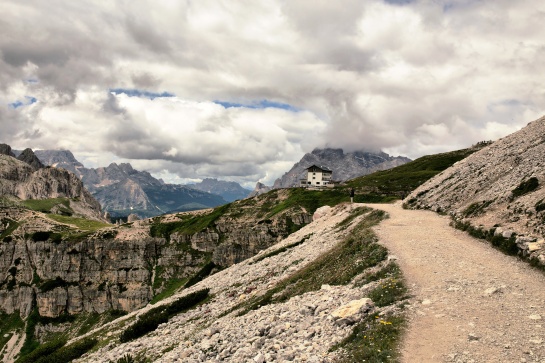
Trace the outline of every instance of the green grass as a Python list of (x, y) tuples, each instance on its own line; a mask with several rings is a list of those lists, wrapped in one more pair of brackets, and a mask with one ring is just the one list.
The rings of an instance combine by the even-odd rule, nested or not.
[(319, 290), (323, 284), (336, 285), (343, 285), (348, 283), (357, 275), (369, 268), (377, 265), (387, 257), (387, 250), (376, 243), (376, 237), (370, 228), (385, 218), (385, 212), (376, 210), (368, 215), (345, 239), (332, 249), (303, 268), (279, 282), (276, 286), (262, 295), (251, 299), (234, 308), (234, 310), (241, 308), (239, 315), (243, 315), (249, 311), (257, 309), (262, 306), (273, 303), (284, 302), (295, 296), (301, 295), (307, 292)]
[(94, 231), (98, 230), (102, 228), (111, 227), (111, 225), (103, 222), (82, 218), (52, 214), (47, 216), (49, 218), (53, 220), (58, 222), (72, 225), (82, 230), (89, 231)]
[(451, 166), (456, 162), (461, 160), (479, 150), (479, 148), (469, 148), (450, 152), (432, 155), (424, 156), (413, 161), (385, 171), (380, 171), (348, 181), (346, 186), (355, 188), (358, 190), (369, 193), (375, 193), (383, 195), (400, 196), (406, 195), (429, 179)]
[(202, 231), (211, 226), (219, 218), (227, 212), (230, 207), (230, 203), (216, 208), (209, 213), (202, 215), (184, 215), (181, 221), (166, 223), (161, 223), (160, 218), (156, 219), (159, 220), (151, 226), (150, 233), (152, 237), (163, 237), (170, 241), (170, 234), (177, 232), (184, 234), (191, 235)]
[(11, 235), (20, 225), (21, 224), (17, 222), (12, 220), (3, 220), (2, 222), (5, 223), (9, 221), (9, 225), (7, 229), (3, 231), (0, 235), (0, 241), (7, 242), (9, 242), (8, 237), (11, 237)]
[(68, 198), (51, 198), (49, 199), (32, 199), (21, 201), (21, 205), (27, 208), (35, 211), (39, 211), (49, 213), (54, 206), (60, 205), (61, 210), (66, 211), (68, 214), (73, 212), (70, 207), (70, 202)]
[(186, 311), (194, 307), (209, 297), (209, 289), (203, 289), (184, 296), (169, 304), (154, 308), (139, 316), (135, 322), (123, 331), (120, 337), (120, 342), (124, 343), (138, 338), (146, 334), (155, 330), (160, 324), (165, 323), (173, 316)]
[(150, 302), (150, 304), (154, 304), (166, 298), (171, 296), (179, 290), (188, 280), (187, 278), (181, 279), (176, 278), (172, 278), (167, 281), (165, 285), (163, 290), (160, 293), (156, 294)]
[(331, 349), (333, 351), (337, 350), (341, 347), (343, 353), (341, 357), (337, 362), (342, 363), (358, 363), (362, 362), (375, 363), (398, 362), (400, 357), (398, 351), (400, 340), (406, 324), (406, 322), (403, 316), (388, 315), (381, 317), (371, 314), (355, 326), (351, 334)]

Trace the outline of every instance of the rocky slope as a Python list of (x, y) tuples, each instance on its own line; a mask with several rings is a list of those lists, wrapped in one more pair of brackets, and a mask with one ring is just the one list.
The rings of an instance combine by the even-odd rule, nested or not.
[[(136, 317), (150, 312), (150, 306), (88, 334), (97, 338), (108, 336), (109, 340), (102, 340), (97, 351), (82, 358), (79, 362), (111, 362), (127, 355), (152, 362), (208, 362), (219, 361), (242, 362), (331, 362), (343, 357), (345, 339), (356, 329), (366, 327), (369, 341), (373, 341), (373, 327), (390, 327), (399, 310), (395, 302), (381, 303), (377, 292), (393, 275), (382, 274), (393, 266), (385, 254), (373, 263), (369, 263), (370, 256), (361, 250), (361, 255), (348, 253), (365, 266), (351, 272), (344, 282), (333, 285), (324, 283), (298, 291), (277, 289), (288, 281), (314, 280), (328, 281), (328, 274), (318, 271), (316, 277), (308, 276), (320, 265), (319, 261), (344, 252), (338, 249), (357, 222), (337, 229), (337, 225), (350, 215), (350, 207), (346, 205), (335, 208), (325, 207), (317, 211), (314, 222), (294, 233), (277, 245), (252, 258), (220, 272), (164, 302), (166, 307), (181, 297), (204, 288), (210, 289), (211, 298), (195, 308), (176, 315), (147, 335), (129, 342), (120, 343), (117, 337)], [(280, 301), (268, 301), (261, 299), (272, 291), (288, 294)], [(387, 350), (378, 359), (394, 356), (394, 351)], [(327, 265), (340, 271), (346, 267)], [(368, 275), (385, 276), (369, 280)], [(368, 240), (366, 246), (373, 248)]]
[(205, 192), (222, 196), (226, 201), (231, 202), (237, 200), (246, 198), (251, 191), (242, 187), (241, 185), (235, 182), (229, 181), (224, 181), (213, 178), (205, 178), (200, 183), (184, 185), (187, 187)]
[(325, 149), (316, 149), (309, 153), (305, 154), (302, 159), (298, 162), (286, 173), (280, 178), (275, 181), (273, 188), (287, 188), (299, 185), (299, 179), (306, 178), (305, 169), (314, 164), (326, 167), (333, 170), (332, 180), (343, 181), (377, 171), (388, 169), (412, 161), (405, 157), (393, 157), (383, 152), (376, 153), (360, 151), (351, 152), (345, 154), (342, 149), (335, 149), (327, 148)]
[[(413, 208), (424, 208), (451, 214), (459, 226), (470, 230), (473, 234), (491, 239), (496, 235), (495, 243), (499, 243), (511, 253), (519, 253), (545, 265), (545, 229), (543, 222), (545, 215), (545, 168), (545, 117), (530, 123), (523, 129), (495, 142), (454, 165), (416, 189), (407, 199), (407, 205)], [(500, 236), (508, 241), (499, 241)]]

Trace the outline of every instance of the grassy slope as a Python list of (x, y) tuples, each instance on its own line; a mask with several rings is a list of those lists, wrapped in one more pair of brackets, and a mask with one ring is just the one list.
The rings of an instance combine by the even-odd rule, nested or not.
[(424, 156), (406, 164), (387, 170), (378, 172), (353, 179), (347, 182), (347, 186), (356, 188), (361, 191), (368, 193), (377, 193), (385, 195), (394, 195), (399, 196), (406, 195), (423, 183), (464, 158), (479, 150), (479, 148), (469, 148), (460, 150), (432, 155)]

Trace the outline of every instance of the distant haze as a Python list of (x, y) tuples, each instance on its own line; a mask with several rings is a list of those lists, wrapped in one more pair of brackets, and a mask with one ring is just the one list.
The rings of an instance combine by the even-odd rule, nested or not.
[(314, 147), (341, 147), (346, 152), (358, 150), (380, 151), (414, 158), (427, 154), (463, 148), (482, 140), (494, 140), (515, 131), (545, 113), (545, 29), (542, 25), (545, 3), (540, 1), (414, 0), (269, 1), (259, 0), (139, 1), (137, 7), (133, 2), (28, 1), (2, 0), (0, 4), (0, 140), (18, 149), (69, 149), (87, 167), (107, 166), (112, 162), (129, 162), (139, 170), (146, 170), (169, 183), (191, 183), (208, 177), (237, 181), (250, 188), (259, 180), (269, 185)]

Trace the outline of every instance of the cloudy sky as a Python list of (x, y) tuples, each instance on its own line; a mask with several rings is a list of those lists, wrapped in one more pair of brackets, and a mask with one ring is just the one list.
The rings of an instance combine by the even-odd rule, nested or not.
[(391, 154), (412, 157), (466, 147), (480, 140), (494, 140), (517, 130), (545, 113), (545, 1), (529, 0), (188, 0), (118, 1), (4, 0), (0, 1), (0, 140), (15, 148), (68, 149), (88, 167), (106, 166), (111, 162), (131, 162), (134, 167), (179, 184), (208, 176), (238, 181), (251, 188), (257, 180), (270, 184), (314, 147), (340, 147), (346, 150), (383, 150)]

